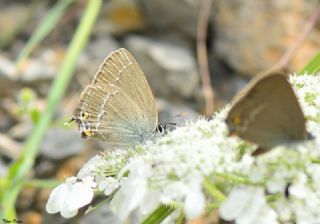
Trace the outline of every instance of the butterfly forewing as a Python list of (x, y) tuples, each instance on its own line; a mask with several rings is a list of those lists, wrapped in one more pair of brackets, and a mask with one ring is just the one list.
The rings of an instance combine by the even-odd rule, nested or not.
[(251, 85), (241, 93), (228, 115), (227, 121), (228, 127), (230, 131), (246, 140), (256, 143), (261, 147), (265, 147), (269, 148), (279, 144), (281, 144), (296, 140), (301, 140), (305, 139), (307, 134), (305, 124), (305, 119), (303, 113), (296, 97), (290, 84), (285, 77), (280, 74), (275, 73), (270, 75), (263, 76), (253, 81)]
[(123, 91), (125, 91), (136, 104), (140, 107), (142, 112), (140, 115), (141, 116), (147, 117), (150, 124), (155, 130), (158, 120), (158, 116), (155, 101), (153, 95), (145, 77), (139, 65), (131, 54), (128, 50), (122, 48), (112, 53), (108, 56), (100, 67), (95, 76), (92, 82), (93, 85), (100, 84), (113, 84), (119, 87)]

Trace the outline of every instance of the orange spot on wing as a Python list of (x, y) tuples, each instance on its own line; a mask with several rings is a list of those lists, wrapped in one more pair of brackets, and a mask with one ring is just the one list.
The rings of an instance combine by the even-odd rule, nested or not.
[(85, 130), (84, 132), (86, 136), (90, 136), (89, 137), (94, 135), (92, 131), (90, 130)]
[(242, 122), (241, 121), (240, 117), (236, 116), (237, 117), (233, 117), (231, 120), (234, 125), (238, 125)]

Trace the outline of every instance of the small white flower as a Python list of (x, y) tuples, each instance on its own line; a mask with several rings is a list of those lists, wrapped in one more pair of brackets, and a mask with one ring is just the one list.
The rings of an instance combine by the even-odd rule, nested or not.
[(93, 190), (91, 187), (82, 182), (76, 182), (78, 183), (74, 184), (72, 189), (69, 193), (67, 200), (69, 201), (67, 203), (69, 211), (70, 210), (76, 210), (88, 204), (92, 201), (94, 195)]
[(190, 220), (198, 217), (203, 214), (205, 207), (205, 198), (201, 188), (201, 185), (195, 184), (188, 189), (188, 190), (186, 194), (186, 198), (184, 204), (184, 212), (186, 216), (186, 218)]
[(71, 191), (72, 185), (68, 184), (68, 180), (67, 179), (66, 183), (61, 184), (54, 189), (53, 190), (50, 195), (50, 196), (46, 205), (46, 211), (51, 214), (61, 212), (61, 215), (63, 215), (63, 217), (68, 218), (75, 216), (77, 214), (77, 210), (73, 211), (66, 211), (66, 209), (64, 209), (66, 203), (65, 199), (66, 199), (70, 191)]
[(188, 190), (188, 189), (185, 183), (181, 182), (175, 182), (167, 185), (162, 189), (162, 194), (160, 199), (163, 204), (167, 204), (173, 201), (182, 201), (186, 194)]
[(262, 188), (244, 187), (239, 187), (241, 188), (236, 188), (232, 190), (229, 196), (227, 201), (220, 206), (220, 214), (222, 218), (228, 221), (234, 220), (239, 224), (271, 223), (277, 223), (276, 220), (277, 217), (275, 212), (268, 207), (264, 195), (264, 191)]
[(77, 176), (80, 180), (81, 179), (86, 176), (91, 175), (93, 175), (97, 166), (97, 164), (101, 162), (102, 161), (101, 157), (97, 155), (98, 156), (96, 156), (92, 158), (84, 164), (84, 165), (79, 172)]
[(161, 191), (159, 190), (155, 190), (149, 189), (146, 193), (140, 205), (140, 210), (142, 214), (143, 215), (147, 215), (151, 213), (154, 210), (160, 205), (160, 199)]
[[(150, 164), (145, 163), (141, 160), (137, 160), (129, 164), (123, 169), (131, 171), (128, 178), (124, 179), (120, 182), (120, 189), (116, 193), (111, 201), (110, 206), (111, 210), (112, 210), (118, 215), (119, 219), (124, 221), (133, 210), (137, 208), (143, 199), (147, 190), (147, 179), (150, 174), (150, 168), (151, 170)], [(123, 173), (123, 171), (120, 172)]]
[(299, 199), (306, 199), (308, 198), (310, 194), (310, 190), (308, 186), (307, 185), (307, 177), (305, 174), (301, 173), (299, 173), (298, 177), (295, 183), (290, 186), (289, 191), (290, 195), (291, 195)]
[(46, 208), (47, 212), (51, 214), (60, 212), (62, 216), (66, 218), (70, 218), (74, 216), (78, 213), (78, 209), (88, 204), (92, 201), (93, 196), (94, 196), (92, 188), (86, 184), (82, 182), (75, 182), (76, 178), (73, 177), (66, 180), (66, 183), (61, 184), (54, 189), (51, 193), (47, 203)]
[(100, 178), (98, 189), (101, 191), (103, 191), (106, 196), (110, 195), (111, 193), (119, 187), (119, 182), (116, 178), (110, 177), (103, 177), (102, 181)]
[(267, 186), (266, 186), (269, 193), (279, 193), (284, 192), (285, 188), (287, 185), (287, 184), (286, 180), (282, 177), (283, 178), (279, 177), (273, 177), (275, 178), (271, 178), (267, 183)]
[(285, 198), (277, 200), (273, 204), (273, 206), (275, 210), (279, 215), (279, 217), (278, 218), (281, 223), (289, 223), (290, 219), (291, 221), (292, 213), (292, 208), (289, 204), (288, 200)]
[(84, 184), (92, 188), (95, 188), (97, 185), (95, 181), (94, 182), (94, 177), (92, 176), (87, 176), (81, 179)]
[(117, 191), (112, 200), (110, 204), (110, 207), (113, 212), (118, 216), (120, 220), (124, 221), (129, 215), (132, 211), (138, 207), (140, 203), (143, 199), (146, 192), (147, 180), (142, 178), (135, 178), (129, 177), (131, 178), (126, 179), (121, 182), (121, 188)]

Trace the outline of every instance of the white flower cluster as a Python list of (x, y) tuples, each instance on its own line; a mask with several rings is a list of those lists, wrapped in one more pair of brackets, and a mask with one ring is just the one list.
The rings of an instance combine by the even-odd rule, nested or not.
[[(139, 146), (134, 150), (122, 151), (112, 150), (93, 158), (82, 168), (77, 177), (69, 178), (65, 183), (60, 185), (53, 190), (47, 204), (47, 212), (52, 213), (60, 212), (63, 217), (71, 217), (77, 214), (78, 209), (90, 203), (95, 192), (102, 192), (111, 198), (109, 206), (121, 220), (125, 220), (133, 213), (140, 222), (161, 205), (175, 205), (176, 211), (170, 215), (166, 221), (176, 218), (182, 212), (188, 220), (193, 219), (211, 211), (212, 204), (218, 204), (220, 217), (226, 220), (233, 220), (237, 223), (310, 223), (320, 223), (320, 96), (319, 92), (320, 84), (320, 76), (302, 75), (300, 76), (291, 76), (290, 81), (295, 89), (308, 122), (306, 126), (315, 139), (301, 143), (279, 146), (270, 152), (255, 158), (250, 155), (256, 146), (247, 143), (236, 137), (227, 137), (227, 130), (224, 120), (228, 111), (228, 107), (218, 113), (210, 120), (201, 119), (195, 123), (190, 123), (171, 132), (154, 143), (148, 143), (144, 146)], [(219, 194), (212, 193), (212, 187)]]

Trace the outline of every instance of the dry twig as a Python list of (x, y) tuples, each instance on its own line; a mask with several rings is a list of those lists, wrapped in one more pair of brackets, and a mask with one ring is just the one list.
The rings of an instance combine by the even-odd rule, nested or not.
[(269, 73), (276, 70), (284, 70), (284, 71), (288, 70), (288, 67), (289, 63), (293, 56), (309, 34), (310, 34), (317, 22), (320, 16), (320, 7), (318, 7), (315, 11), (310, 17), (308, 21), (303, 30), (294, 43), (294, 45), (290, 48), (287, 51), (278, 63), (274, 66), (269, 69), (265, 72), (263, 73)]
[(200, 13), (199, 17), (197, 33), (197, 52), (199, 68), (202, 85), (203, 94), (205, 99), (205, 114), (209, 116), (213, 114), (214, 110), (214, 93), (211, 85), (210, 72), (209, 74), (208, 61), (206, 43), (207, 32), (208, 22), (212, 4), (212, 0), (202, 0), (201, 3)]

